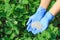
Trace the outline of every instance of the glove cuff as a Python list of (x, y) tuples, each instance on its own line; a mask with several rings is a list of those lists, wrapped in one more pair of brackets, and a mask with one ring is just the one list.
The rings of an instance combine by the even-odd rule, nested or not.
[(36, 13), (39, 13), (37, 12), (44, 14), (46, 11), (46, 9), (40, 6), (39, 6)]
[(51, 12), (47, 12), (45, 16), (46, 19), (50, 21), (50, 19), (51, 21), (54, 17)]

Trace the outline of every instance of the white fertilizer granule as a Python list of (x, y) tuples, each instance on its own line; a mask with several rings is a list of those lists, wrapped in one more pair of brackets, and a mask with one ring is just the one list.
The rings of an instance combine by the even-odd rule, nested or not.
[(36, 21), (38, 22), (35, 22), (31, 23), (31, 27), (33, 28), (37, 28), (37, 30), (41, 29), (42, 28), (42, 24), (41, 26), (40, 22)]

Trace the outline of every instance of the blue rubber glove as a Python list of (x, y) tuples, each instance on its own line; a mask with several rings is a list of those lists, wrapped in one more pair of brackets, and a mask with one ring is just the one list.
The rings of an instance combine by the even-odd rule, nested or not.
[(32, 21), (33, 22), (37, 21), (41, 20), (41, 19), (44, 15), (46, 11), (46, 9), (42, 7), (40, 7), (38, 8), (36, 13), (30, 17), (27, 23), (28, 27), (27, 28), (28, 32), (33, 30), (30, 25)]
[(35, 26), (34, 29), (35, 27), (34, 32), (32, 29), (32, 33), (35, 34), (39, 33), (40, 31), (40, 33), (45, 30), (47, 29), (49, 22), (55, 17), (49, 12), (47, 12), (43, 18), (39, 21), (38, 22), (42, 25), (41, 29), (37, 29)]

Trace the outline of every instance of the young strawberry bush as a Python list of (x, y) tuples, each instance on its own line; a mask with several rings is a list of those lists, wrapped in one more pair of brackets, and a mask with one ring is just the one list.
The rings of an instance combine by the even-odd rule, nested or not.
[[(37, 34), (38, 35), (33, 35), (32, 33), (27, 31), (26, 28), (27, 27), (26, 24), (30, 16), (34, 14), (35, 13), (37, 8), (38, 8), (40, 1), (41, 0), (0, 0), (0, 40), (59, 40), (60, 38), (60, 27), (59, 29), (60, 25), (60, 20), (59, 16), (60, 18), (60, 13), (57, 15), (56, 16), (52, 22), (50, 24), (48, 28), (49, 29), (47, 29), (41, 33)], [(52, 0), (48, 8), (48, 10), (52, 7), (55, 2), (55, 0)]]

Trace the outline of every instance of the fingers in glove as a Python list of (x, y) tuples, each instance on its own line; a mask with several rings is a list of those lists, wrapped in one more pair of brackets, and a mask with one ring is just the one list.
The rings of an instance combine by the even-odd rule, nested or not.
[(32, 31), (31, 25), (29, 24), (27, 28), (28, 32), (31, 31)]
[(31, 22), (32, 21), (31, 18), (30, 18), (27, 23), (26, 25), (29, 25)]

